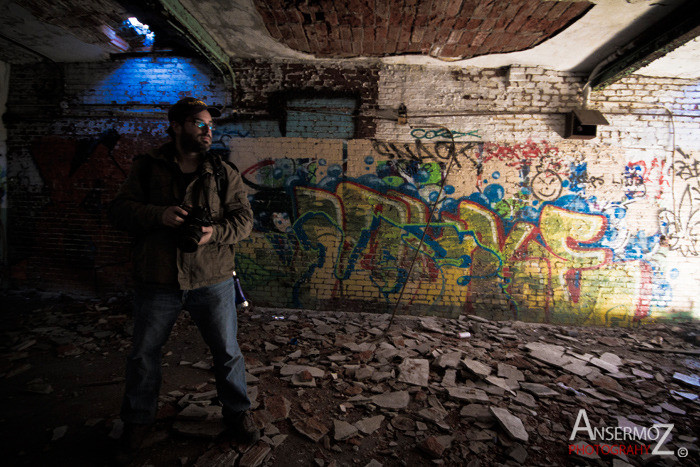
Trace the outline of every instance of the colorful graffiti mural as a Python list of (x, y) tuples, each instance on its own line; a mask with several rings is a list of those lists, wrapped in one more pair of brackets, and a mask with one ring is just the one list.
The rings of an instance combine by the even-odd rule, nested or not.
[[(256, 229), (251, 238), (241, 244), (237, 262), (253, 297), (293, 307), (313, 307), (335, 299), (363, 302), (367, 309), (387, 310), (405, 287), (406, 308), (452, 316), (465, 312), (506, 319), (576, 324), (629, 325), (664, 314), (672, 294), (662, 268), (653, 258), (660, 246), (661, 232), (634, 231), (626, 222), (627, 210), (636, 199), (627, 196), (629, 186), (615, 185), (615, 177), (627, 177), (628, 166), (622, 163), (618, 174), (590, 174), (583, 154), (570, 156), (545, 142), (510, 146), (468, 142), (462, 146), (424, 145), (426, 155), (445, 151), (448, 156), (470, 161), (444, 181), (446, 158), (399, 157), (397, 144), (372, 142), (368, 149), (375, 154), (349, 154), (349, 164), (364, 163), (366, 174), (350, 178), (340, 165), (330, 165), (321, 179), (316, 170), (326, 164), (325, 158), (267, 159), (241, 171), (247, 183), (256, 190), (251, 196), (256, 216)], [(692, 253), (691, 245), (679, 245), (688, 235), (689, 223), (674, 224), (679, 212), (663, 214), (672, 246)], [(616, 199), (600, 199), (603, 185)], [(393, 157), (375, 160), (376, 154), (387, 156), (389, 150)]]

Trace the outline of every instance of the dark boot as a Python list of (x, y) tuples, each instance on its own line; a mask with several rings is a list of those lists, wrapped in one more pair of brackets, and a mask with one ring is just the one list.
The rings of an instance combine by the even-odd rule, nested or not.
[(151, 425), (147, 424), (125, 423), (121, 438), (119, 440), (119, 445), (114, 457), (115, 465), (125, 466), (130, 464), (135, 458), (144, 441), (149, 434), (151, 429)]
[(260, 430), (257, 428), (249, 411), (245, 411), (224, 417), (224, 422), (228, 428), (226, 435), (231, 437), (233, 441), (243, 444), (252, 444), (256, 442), (260, 439)]

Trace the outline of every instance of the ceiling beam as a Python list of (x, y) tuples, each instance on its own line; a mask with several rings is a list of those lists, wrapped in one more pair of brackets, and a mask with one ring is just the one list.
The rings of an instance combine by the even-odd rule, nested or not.
[[(697, 0), (689, 0), (642, 33), (608, 59), (609, 63), (605, 63), (597, 73), (591, 79), (590, 86), (595, 90), (600, 90), (625, 77), (663, 56), (680, 46), (700, 35), (700, 10)], [(623, 52), (621, 56), (614, 58), (619, 52)]]
[(220, 47), (216, 41), (191, 13), (181, 4), (180, 0), (120, 0), (121, 4), (129, 11), (137, 15), (143, 16), (143, 22), (149, 22), (151, 29), (156, 31), (156, 43), (161, 32), (165, 32), (169, 39), (182, 44), (204, 58), (219, 71), (232, 88), (235, 88), (235, 74), (230, 65), (230, 56)]
[(159, 2), (164, 9), (169, 23), (180, 32), (186, 36), (193, 47), (208, 59), (225, 77), (227, 74), (231, 81), (230, 85), (235, 86), (234, 73), (230, 66), (230, 60), (228, 56), (202, 25), (183, 6), (179, 0), (159, 0)]

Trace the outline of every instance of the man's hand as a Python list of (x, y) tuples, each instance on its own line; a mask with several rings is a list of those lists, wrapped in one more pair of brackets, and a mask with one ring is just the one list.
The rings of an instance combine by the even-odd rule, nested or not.
[(211, 239), (213, 231), (213, 227), (211, 226), (203, 226), (202, 225), (201, 230), (204, 234), (201, 238), (198, 244), (198, 245), (202, 245), (206, 243)]
[(184, 209), (178, 206), (170, 206), (163, 212), (162, 217), (162, 223), (166, 226), (176, 228), (181, 226), (184, 222), (185, 217), (188, 215), (188, 212)]

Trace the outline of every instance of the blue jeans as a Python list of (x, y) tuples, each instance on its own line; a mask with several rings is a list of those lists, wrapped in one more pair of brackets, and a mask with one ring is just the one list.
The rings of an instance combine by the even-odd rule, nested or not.
[(249, 409), (251, 405), (246, 389), (245, 362), (237, 341), (237, 316), (235, 304), (235, 291), (233, 278), (214, 285), (186, 291), (156, 289), (141, 287), (136, 290), (134, 302), (134, 320), (133, 347), (126, 364), (126, 385), (121, 414), (122, 421), (129, 423), (150, 423), (155, 420), (158, 397), (162, 381), (161, 364), (162, 350), (182, 309), (188, 311), (212, 353), (218, 397), (223, 406), (222, 412), (225, 418)]

